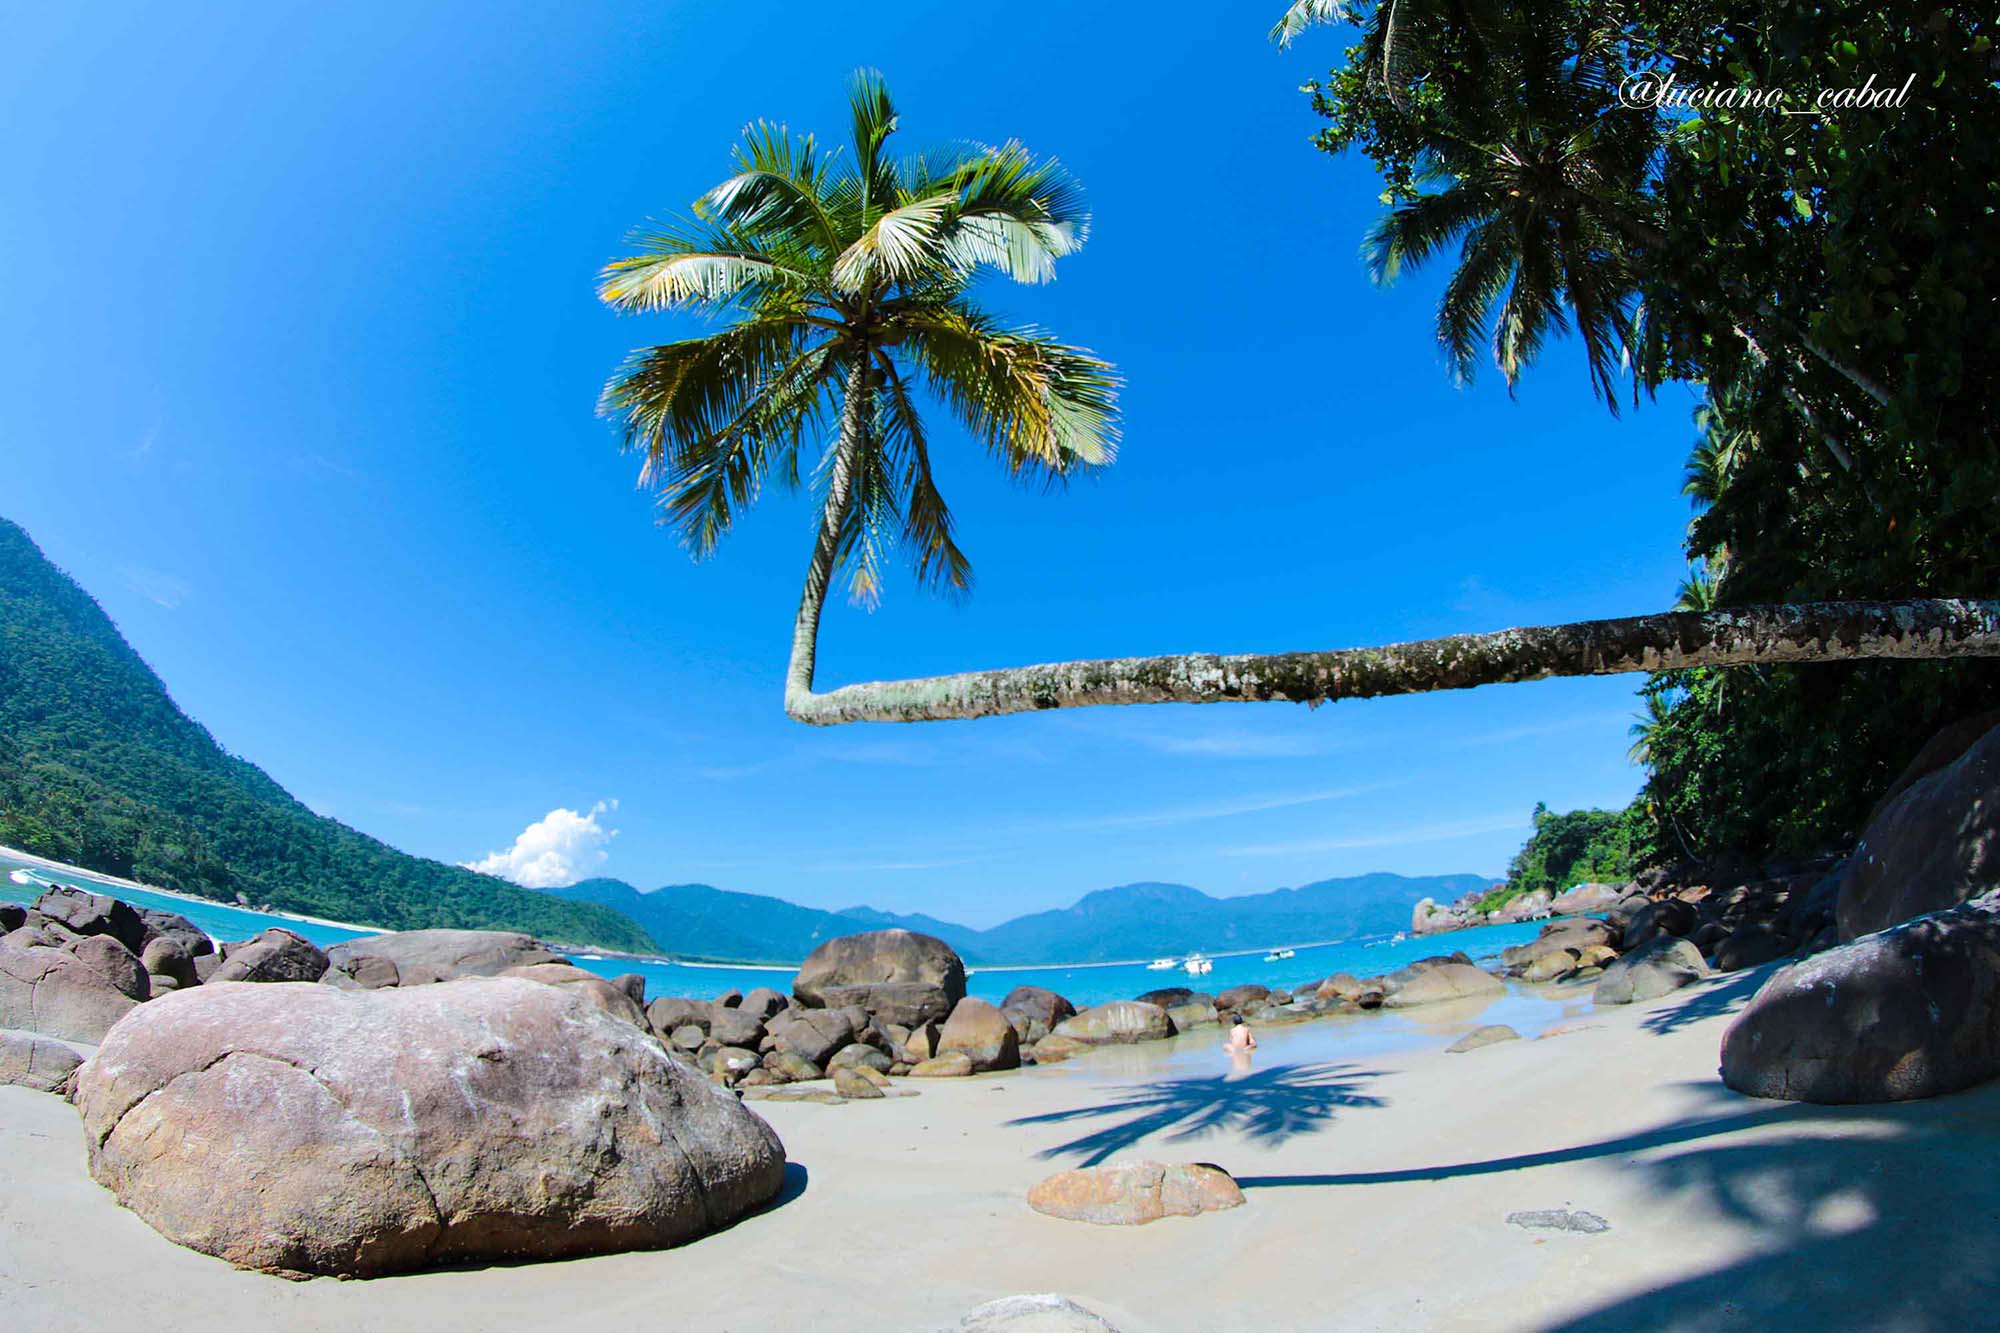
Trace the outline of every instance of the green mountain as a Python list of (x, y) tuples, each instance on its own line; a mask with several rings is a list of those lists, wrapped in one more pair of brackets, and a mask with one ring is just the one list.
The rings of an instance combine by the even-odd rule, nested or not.
[(1215, 952), (1384, 935), (1407, 927), (1415, 903), (1426, 896), (1445, 902), (1491, 886), (1489, 878), (1471, 875), (1415, 877), (1375, 873), (1220, 899), (1183, 884), (1137, 883), (1091, 892), (1071, 907), (1023, 916), (983, 930), (920, 915), (898, 915), (860, 906), (837, 912), (806, 908), (772, 897), (732, 892), (701, 884), (671, 885), (648, 893), (618, 879), (594, 879), (546, 892), (569, 901), (609, 905), (642, 924), (663, 947), (680, 957), (795, 963), (826, 939), (860, 930), (899, 926), (940, 937), (974, 965), (1098, 962), (1205, 951)]
[(554, 941), (647, 952), (656, 948), (639, 924), (603, 905), (558, 900), (453, 866), (408, 855), (304, 807), (259, 768), (224, 751), (203, 727), (187, 717), (93, 599), (47, 560), (21, 528), (0, 518), (0, 843), (91, 869), (202, 896), (396, 929), (447, 927), (519, 929)]

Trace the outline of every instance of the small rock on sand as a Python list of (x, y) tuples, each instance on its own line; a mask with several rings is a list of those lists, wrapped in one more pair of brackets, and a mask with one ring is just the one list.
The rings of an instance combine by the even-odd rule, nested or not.
[(1502, 1024), (1481, 1026), (1464, 1035), (1447, 1048), (1447, 1053), (1462, 1053), (1492, 1044), (1520, 1039), (1520, 1034), (1510, 1026)]
[(1049, 1216), (1104, 1225), (1142, 1225), (1167, 1216), (1188, 1216), (1240, 1206), (1246, 1199), (1229, 1173), (1209, 1163), (1135, 1162), (1064, 1171), (1038, 1182), (1028, 1193), (1029, 1206)]
[(964, 1333), (1116, 1333), (1115, 1327), (1089, 1310), (1057, 1293), (1004, 1297), (984, 1304), (966, 1313), (954, 1327)]
[(1609, 1223), (1600, 1216), (1583, 1210), (1550, 1209), (1511, 1212), (1505, 1219), (1508, 1224), (1531, 1230), (1553, 1230), (1584, 1234), (1597, 1234), (1610, 1230)]

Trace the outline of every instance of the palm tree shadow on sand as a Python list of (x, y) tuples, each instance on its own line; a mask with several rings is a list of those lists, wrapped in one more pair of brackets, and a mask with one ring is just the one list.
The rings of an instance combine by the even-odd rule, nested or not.
[(1036, 1154), (1041, 1158), (1080, 1157), (1080, 1165), (1093, 1166), (1156, 1135), (1175, 1142), (1231, 1131), (1272, 1146), (1330, 1123), (1342, 1109), (1381, 1107), (1386, 1101), (1359, 1089), (1378, 1072), (1345, 1065), (1276, 1065), (1241, 1077), (1193, 1076), (1139, 1085), (1118, 1091), (1112, 1100), (1011, 1120), (1009, 1126), (1113, 1122)]

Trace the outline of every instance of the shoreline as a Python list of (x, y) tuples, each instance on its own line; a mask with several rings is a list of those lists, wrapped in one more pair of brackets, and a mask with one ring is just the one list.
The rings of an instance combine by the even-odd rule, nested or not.
[[(77, 877), (103, 886), (131, 889), (197, 905), (215, 907), (361, 933), (398, 933), (394, 928), (338, 920), (202, 897), (57, 861), (0, 844), (0, 861), (15, 861), (56, 875)], [(543, 941), (574, 958), (588, 958), (596, 961), (627, 960), (663, 966), (721, 970), (746, 970), (795, 973), (803, 962), (745, 961), (706, 958), (697, 960)], [(1154, 959), (1132, 959), (1086, 962), (1055, 962), (967, 965), (966, 974), (1038, 971), (1067, 971), (1143, 966)], [(1249, 957), (1280, 949), (1302, 950), (1350, 945), (1366, 947), (1391, 941), (1391, 936), (1364, 936), (1349, 940), (1322, 940), (1239, 949), (1197, 952), (1210, 959)], [(1159, 971), (1161, 977), (1185, 975), (1178, 967)]]
[(0, 860), (9, 860), (45, 870), (58, 876), (74, 876), (103, 885), (136, 890), (198, 905), (231, 909), (338, 929), (347, 929), (362, 933), (391, 933), (388, 928), (367, 924), (342, 921), (279, 910), (267, 910), (231, 901), (207, 898), (63, 863), (0, 844)]

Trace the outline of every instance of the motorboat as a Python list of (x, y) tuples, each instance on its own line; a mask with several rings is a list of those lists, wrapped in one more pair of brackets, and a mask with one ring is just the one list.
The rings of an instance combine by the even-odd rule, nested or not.
[(1268, 963), (1287, 960), (1295, 957), (1295, 951), (1289, 948), (1272, 950), (1264, 956), (1264, 961)]
[(1180, 959), (1168, 957), (1155, 959), (1147, 965), (1147, 970), (1158, 971), (1170, 970), (1180, 966)]
[(1213, 969), (1212, 961), (1198, 954), (1188, 956), (1183, 965), (1184, 969), (1188, 975), (1193, 976), (1205, 975), (1211, 973)]

